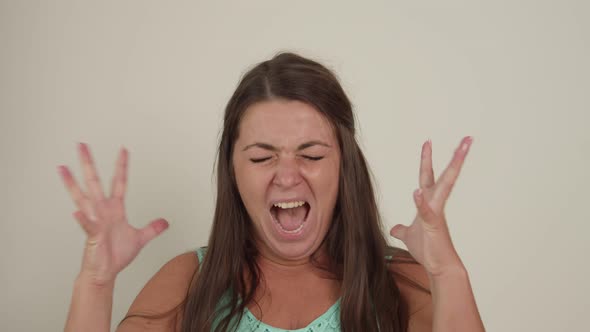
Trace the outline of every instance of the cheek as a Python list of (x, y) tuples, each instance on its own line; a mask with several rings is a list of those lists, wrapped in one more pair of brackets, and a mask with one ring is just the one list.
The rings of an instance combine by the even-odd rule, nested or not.
[(332, 206), (332, 208), (335, 204), (337, 197), (338, 193), (339, 181), (339, 170), (337, 169), (333, 171), (332, 171), (324, 184), (324, 185), (326, 189), (326, 194), (329, 198), (329, 202)]
[(240, 196), (251, 218), (254, 219), (257, 213), (261, 213), (262, 209), (265, 205), (265, 197), (268, 180), (266, 175), (249, 168), (244, 165), (238, 165), (235, 169), (236, 175), (236, 180)]
[(312, 174), (314, 190), (320, 197), (322, 205), (327, 208), (333, 208), (337, 197), (339, 182), (339, 166), (338, 161), (334, 161), (326, 166), (315, 170)]

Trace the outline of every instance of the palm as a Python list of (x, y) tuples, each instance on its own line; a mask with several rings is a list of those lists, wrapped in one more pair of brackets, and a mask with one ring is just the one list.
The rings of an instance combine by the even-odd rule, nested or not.
[(82, 270), (90, 275), (96, 282), (109, 282), (134, 259), (146, 243), (167, 228), (168, 224), (164, 219), (157, 219), (142, 229), (137, 229), (129, 224), (127, 220), (124, 205), (124, 198), (127, 182), (127, 151), (123, 149), (118, 160), (110, 197), (105, 197), (90, 154), (85, 144), (80, 144), (80, 157), (88, 190), (87, 194), (82, 192), (65, 165), (59, 168), (64, 182), (79, 210), (74, 215), (86, 233), (87, 239), (83, 259)]
[(431, 152), (431, 146), (427, 143), (423, 145), (420, 172), (420, 188), (413, 194), (419, 212), (410, 226), (397, 225), (390, 231), (393, 236), (403, 241), (412, 255), (426, 270), (430, 275), (438, 275), (443, 273), (446, 269), (453, 268), (461, 264), (460, 260), (453, 246), (444, 213), (444, 207), (457, 178), (471, 142), (471, 137), (466, 137), (462, 142), (455, 154), (450, 164), (439, 179), (435, 183), (432, 167)]
[[(106, 221), (97, 225), (97, 230), (88, 236), (85, 256), (84, 267), (90, 270), (95, 270), (95, 275), (103, 275), (108, 278), (114, 278), (112, 274), (122, 270), (125, 267), (135, 258), (141, 249), (140, 232), (128, 223), (123, 215), (122, 217)], [(118, 204), (107, 204), (111, 202), (104, 202), (108, 205), (120, 205)], [(96, 271), (97, 268), (101, 270)]]

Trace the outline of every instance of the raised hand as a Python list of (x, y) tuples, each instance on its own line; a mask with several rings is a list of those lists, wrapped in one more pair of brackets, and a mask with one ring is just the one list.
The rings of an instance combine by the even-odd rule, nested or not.
[(58, 170), (66, 187), (79, 210), (72, 213), (87, 235), (87, 239), (84, 252), (81, 273), (97, 284), (106, 284), (114, 281), (118, 273), (126, 267), (138, 254), (145, 245), (168, 227), (168, 222), (160, 218), (153, 221), (146, 227), (138, 229), (129, 224), (126, 217), (124, 205), (124, 197), (126, 192), (127, 180), (128, 152), (122, 147), (117, 161), (115, 173), (112, 182), (110, 197), (105, 197), (97, 172), (87, 145), (81, 142), (78, 147), (81, 164), (88, 193), (83, 192), (66, 166), (59, 166)]
[(410, 226), (396, 225), (391, 229), (390, 234), (404, 243), (412, 255), (426, 270), (431, 277), (436, 277), (464, 267), (453, 245), (444, 213), (444, 208), (450, 194), (457, 179), (466, 156), (472, 143), (472, 137), (463, 138), (450, 163), (439, 179), (435, 182), (432, 166), (432, 146), (430, 141), (424, 143), (422, 147), (421, 160), (419, 176), (419, 188), (414, 193), (414, 200), (418, 211), (414, 220)]

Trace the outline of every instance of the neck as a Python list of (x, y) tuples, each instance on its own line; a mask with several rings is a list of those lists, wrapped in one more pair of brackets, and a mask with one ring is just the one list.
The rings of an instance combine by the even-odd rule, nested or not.
[(323, 246), (319, 248), (312, 255), (296, 260), (287, 260), (272, 254), (265, 246), (260, 246), (257, 262), (262, 270), (271, 273), (281, 275), (286, 278), (299, 276), (302, 274), (309, 274), (322, 276), (330, 279), (333, 275), (329, 272), (330, 260), (326, 250)]

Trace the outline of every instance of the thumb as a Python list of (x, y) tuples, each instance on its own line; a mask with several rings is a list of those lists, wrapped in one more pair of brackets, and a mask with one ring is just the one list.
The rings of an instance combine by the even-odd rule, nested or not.
[(153, 239), (169, 227), (169, 223), (163, 218), (158, 219), (154, 220), (148, 225), (141, 229), (140, 230), (140, 242), (142, 247), (144, 246)]
[(390, 235), (400, 240), (405, 243), (406, 236), (408, 228), (408, 226), (400, 225), (402, 224), (396, 224), (390, 231)]

